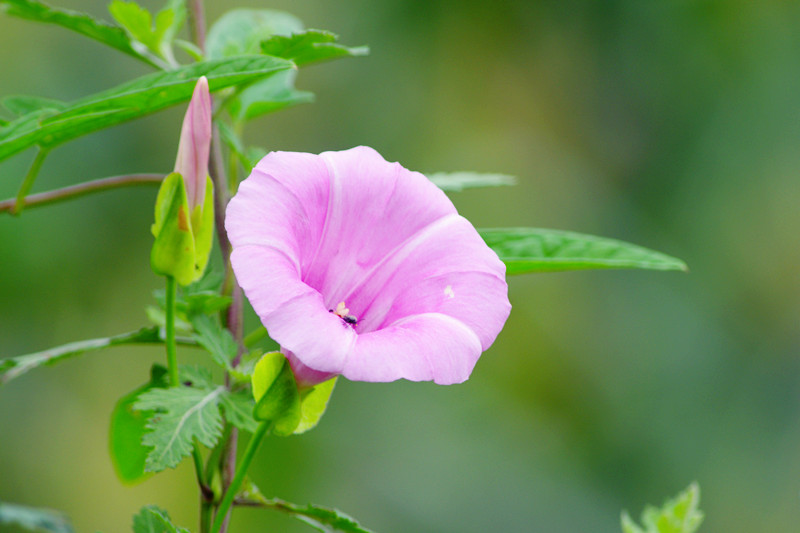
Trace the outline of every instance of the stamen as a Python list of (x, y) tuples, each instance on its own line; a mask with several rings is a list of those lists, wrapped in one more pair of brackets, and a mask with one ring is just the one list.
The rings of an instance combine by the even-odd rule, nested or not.
[(341, 318), (345, 323), (352, 325), (357, 325), (357, 319), (355, 316), (351, 315), (349, 310), (346, 306), (344, 300), (343, 302), (338, 303), (335, 309), (328, 310)]

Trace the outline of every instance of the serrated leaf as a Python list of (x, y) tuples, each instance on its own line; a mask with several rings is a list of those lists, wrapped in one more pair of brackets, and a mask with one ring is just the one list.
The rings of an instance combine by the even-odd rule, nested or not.
[(15, 115), (21, 115), (47, 109), (55, 111), (63, 109), (67, 104), (58, 100), (26, 95), (8, 96), (2, 100), (2, 106)]
[(214, 388), (213, 380), (211, 372), (208, 368), (202, 366), (192, 365), (179, 365), (179, 381), (186, 386), (204, 389), (210, 389)]
[(231, 370), (231, 362), (236, 356), (238, 352), (238, 346), (232, 335), (227, 329), (223, 329), (219, 323), (208, 315), (200, 314), (192, 317), (192, 324), (195, 330), (193, 338), (210, 353), (214, 361), (223, 368), (227, 370)]
[(127, 34), (120, 28), (95, 19), (88, 14), (52, 7), (34, 0), (0, 0), (0, 10), (10, 15), (38, 22), (54, 24), (76, 32), (105, 44), (136, 58), (144, 61), (153, 66), (161, 66), (151, 58), (138, 51), (133, 47)]
[(240, 8), (228, 11), (213, 24), (208, 33), (206, 44), (206, 51), (208, 58), (212, 59), (259, 53), (260, 42), (274, 35), (289, 35), (303, 30), (303, 24), (298, 18), (286, 12), (264, 9), (246, 9)]
[(145, 471), (156, 472), (169, 468), (173, 468), (185, 457), (191, 454), (195, 438), (209, 448), (215, 446), (221, 435), (222, 421), (219, 409), (219, 399), (225, 389), (221, 387), (209, 389), (181, 386), (167, 389), (155, 389), (142, 394), (133, 407), (138, 410), (152, 410), (157, 412), (146, 425), (150, 432), (145, 434), (142, 441), (144, 445), (153, 448), (148, 454)]
[(462, 172), (453, 172), (449, 173), (439, 172), (438, 173), (425, 174), (436, 186), (445, 191), (457, 192), (470, 188), (514, 185), (516, 182), (516, 177), (504, 174), (490, 173)]
[(0, 360), (0, 385), (4, 384), (13, 379), (22, 375), (35, 368), (45, 365), (51, 365), (81, 354), (123, 344), (159, 343), (163, 342), (157, 327), (141, 328), (137, 331), (110, 337), (99, 338), (70, 343), (42, 351), (15, 357)]
[(198, 78), (205, 75), (208, 79), (211, 92), (244, 84), (293, 68), (293, 63), (282, 59), (263, 56), (248, 56), (197, 63), (170, 71), (151, 74), (108, 90), (71, 103), (62, 111), (46, 113), (38, 111), (19, 118), (0, 130), (0, 161), (35, 144), (48, 149), (85, 134), (128, 121), (189, 100)]
[(221, 404), (224, 410), (226, 420), (241, 430), (254, 434), (260, 423), (253, 417), (253, 412), (255, 405), (253, 398), (249, 391), (242, 390), (235, 392), (226, 392), (221, 398)]
[(636, 524), (625, 511), (622, 515), (622, 525), (623, 533), (695, 533), (703, 521), (704, 515), (699, 509), (700, 490), (697, 483), (692, 483), (687, 489), (674, 498), (665, 502), (661, 508), (657, 508), (650, 506), (646, 507), (642, 514), (643, 529)]
[(142, 438), (146, 431), (147, 420), (153, 415), (153, 411), (138, 411), (133, 409), (133, 405), (141, 394), (154, 388), (164, 388), (168, 387), (167, 369), (160, 365), (154, 365), (151, 370), (151, 378), (147, 383), (121, 398), (116, 404), (112, 413), (109, 431), (109, 449), (112, 463), (118, 476), (123, 483), (132, 484), (143, 480), (148, 477), (145, 471), (145, 462), (149, 450), (142, 445)]
[(275, 35), (261, 42), (261, 53), (292, 60), (297, 66), (344, 57), (366, 55), (369, 51), (367, 47), (347, 47), (336, 42), (339, 38), (336, 34), (322, 30), (309, 29), (301, 32), (296, 32), (289, 36)]
[(133, 522), (133, 533), (189, 533), (189, 529), (179, 528), (173, 525), (166, 510), (151, 505), (143, 507), (137, 515), (134, 515)]
[(0, 525), (17, 526), (33, 531), (42, 531), (52, 533), (75, 533), (69, 521), (62, 513), (48, 509), (36, 508), (15, 504), (0, 502)]
[(628, 268), (658, 270), (687, 270), (687, 266), (683, 261), (659, 252), (618, 240), (564, 231), (535, 228), (501, 228), (478, 230), (481, 236), (507, 266), (507, 274), (592, 269), (623, 269)]

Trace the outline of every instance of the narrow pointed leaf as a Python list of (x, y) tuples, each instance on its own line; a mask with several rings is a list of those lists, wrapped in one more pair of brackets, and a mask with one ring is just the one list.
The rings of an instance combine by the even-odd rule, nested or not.
[(133, 407), (138, 410), (151, 410), (157, 412), (150, 419), (147, 426), (150, 431), (143, 436), (143, 445), (153, 448), (147, 456), (145, 471), (156, 472), (169, 468), (173, 468), (184, 458), (191, 454), (195, 438), (209, 448), (214, 446), (221, 435), (222, 421), (219, 409), (219, 400), (225, 389), (221, 387), (210, 389), (182, 386), (166, 389), (153, 389), (141, 395)]
[(0, 161), (33, 145), (49, 148), (88, 133), (140, 117), (189, 100), (198, 78), (204, 75), (208, 78), (210, 90), (214, 91), (255, 81), (273, 74), (293, 68), (292, 62), (277, 58), (262, 56), (248, 56), (197, 63), (170, 71), (151, 74), (108, 90), (71, 103), (64, 110), (44, 112), (40, 111), (20, 117), (0, 130)]
[[(35, 368), (45, 365), (51, 365), (69, 358), (88, 352), (123, 344), (135, 344), (164, 343), (157, 327), (140, 328), (140, 330), (111, 337), (105, 337), (75, 342), (46, 350), (25, 355), (0, 360), (0, 385), (4, 384), (13, 379)], [(180, 342), (185, 345), (186, 340)]]
[(37, 508), (14, 504), (0, 502), (0, 526), (18, 526), (31, 531), (54, 533), (75, 533), (67, 518), (59, 512), (47, 509)]
[(3, 99), (2, 104), (6, 109), (15, 115), (22, 115), (40, 110), (47, 109), (55, 111), (61, 110), (65, 108), (67, 104), (61, 101), (52, 99), (38, 97), (34, 96), (21, 95), (19, 96), (9, 96)]
[(69, 10), (56, 8), (34, 0), (0, 0), (0, 10), (10, 15), (38, 22), (54, 24), (76, 32), (105, 44), (154, 66), (156, 66), (152, 60), (134, 49), (125, 31), (120, 28), (93, 18), (87, 14)]
[(315, 529), (327, 533), (374, 533), (359, 524), (356, 520), (344, 513), (335, 509), (327, 508), (312, 504), (302, 506), (276, 498), (267, 499), (256, 485), (246, 477), (236, 500), (244, 504), (272, 509), (289, 514), (311, 526)]
[(510, 175), (491, 173), (457, 172), (446, 173), (440, 172), (425, 175), (442, 190), (456, 192), (470, 188), (514, 185), (516, 182), (516, 178)]
[(687, 266), (683, 261), (659, 252), (618, 240), (564, 231), (534, 228), (503, 228), (478, 230), (486, 242), (507, 266), (507, 274), (593, 269), (620, 269), (687, 270)]

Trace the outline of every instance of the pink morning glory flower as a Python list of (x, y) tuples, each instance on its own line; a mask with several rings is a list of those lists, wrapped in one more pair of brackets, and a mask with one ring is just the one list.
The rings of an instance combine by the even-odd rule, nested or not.
[(191, 100), (183, 121), (178, 151), (174, 171), (183, 176), (190, 208), (204, 205), (210, 148), (212, 132), (212, 108), (207, 77), (201, 76), (195, 86)]
[(233, 249), (231, 260), (236, 277), (267, 330), (288, 357), (299, 384), (309, 386), (339, 374), (351, 380), (382, 382), (404, 379), (449, 384), (466, 381), (482, 352), (491, 346), (510, 313), (504, 265), (467, 220), (460, 216), (446, 195), (421, 174), (386, 161), (372, 148), (360, 147), (320, 154), (272, 152), (260, 161), (229, 204), (225, 223)]

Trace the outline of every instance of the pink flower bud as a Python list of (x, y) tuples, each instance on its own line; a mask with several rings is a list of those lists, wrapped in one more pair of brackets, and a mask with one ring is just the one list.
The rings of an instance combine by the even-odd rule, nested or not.
[(212, 112), (208, 81), (204, 76), (198, 79), (188, 108), (183, 122), (179, 146), (174, 171), (181, 174), (185, 183), (190, 210), (204, 204), (212, 128)]

